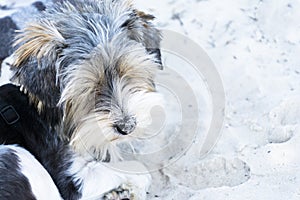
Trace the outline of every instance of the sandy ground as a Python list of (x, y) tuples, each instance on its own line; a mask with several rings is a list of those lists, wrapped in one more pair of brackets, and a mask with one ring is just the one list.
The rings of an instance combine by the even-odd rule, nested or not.
[(300, 38), (299, 34), (300, 27), (298, 22), (300, 5), (299, 1), (239, 1), (227, 0), (223, 1), (211, 0), (191, 0), (181, 1), (177, 0), (161, 1), (155, 0), (150, 2), (136, 1), (140, 7), (154, 14), (157, 18), (157, 24), (162, 29), (171, 29), (187, 36), (199, 44), (208, 54), (215, 64), (223, 81), (226, 97), (226, 106), (224, 126), (222, 130), (222, 135), (212, 152), (203, 159), (197, 158), (197, 148), (192, 148), (186, 156), (169, 168), (163, 170), (165, 177), (164, 189), (156, 189), (160, 197), (152, 199), (164, 199), (215, 200), (260, 199), (267, 200), (300, 199), (300, 192), (299, 188), (300, 180), (300, 156), (296, 154), (300, 149), (299, 123), (300, 119), (299, 97), (299, 69), (299, 58), (296, 54), (299, 50)]
[[(207, 117), (210, 111), (208, 89), (200, 85), (204, 83), (205, 77), (199, 83), (199, 90), (195, 90), (198, 81), (192, 80), (188, 81), (194, 89), (195, 95), (199, 97), (193, 112), (200, 112), (198, 137), (186, 155), (172, 165), (153, 174), (154, 180), (148, 199), (177, 200), (257, 200), (281, 200), (285, 199), (296, 200), (300, 199), (300, 157), (298, 153), (300, 149), (300, 109), (299, 105), (300, 97), (300, 71), (299, 60), (300, 26), (298, 21), (300, 17), (300, 2), (296, 0), (248, 0), (242, 1), (226, 0), (222, 1), (214, 0), (168, 0), (162, 1), (156, 0), (148, 1), (136, 0), (137, 7), (155, 15), (155, 22), (159, 28), (175, 31), (184, 35), (199, 44), (214, 62), (223, 83), (226, 99), (225, 103), (226, 107), (224, 114), (225, 119), (219, 140), (211, 152), (203, 159), (199, 153), (202, 135), (207, 131)], [(0, 16), (8, 15), (0, 10)], [(188, 74), (183, 78), (189, 78)]]

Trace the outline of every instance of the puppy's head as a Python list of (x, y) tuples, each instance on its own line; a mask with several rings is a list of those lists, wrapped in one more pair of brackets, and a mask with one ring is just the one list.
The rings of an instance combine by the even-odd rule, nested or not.
[(159, 66), (153, 61), (153, 57), (147, 53), (143, 47), (133, 42), (128, 41), (124, 43), (118, 40), (110, 43), (109, 47), (100, 46), (96, 48), (91, 57), (81, 64), (72, 67), (72, 69), (66, 68), (64, 82), (64, 88), (59, 102), (64, 108), (64, 120), (66, 125), (65, 129), (70, 134), (71, 144), (82, 153), (87, 149), (95, 155), (99, 155), (101, 160), (106, 159), (108, 155), (112, 158), (116, 157), (112, 149), (117, 143), (134, 139), (140, 136), (144, 133), (143, 129), (151, 122), (150, 112), (153, 107), (160, 104), (160, 96), (156, 91), (154, 82), (155, 72)]
[(156, 105), (160, 104), (161, 97), (156, 91), (154, 80), (156, 71), (161, 68), (159, 45), (161, 39), (159, 32), (150, 22), (154, 17), (135, 10), (127, 1), (92, 1), (83, 3), (67, 3), (51, 8), (36, 21), (28, 25), (19, 36), (16, 44), (18, 48), (15, 53), (15, 69), (16, 73), (14, 79), (26, 88), (32, 98), (38, 102), (40, 112), (52, 115), (53, 107), (59, 107), (63, 115), (53, 117), (62, 118), (61, 129), (62, 134), (69, 140), (76, 151), (82, 154), (90, 154), (98, 160), (116, 160), (120, 157), (117, 148), (117, 144), (135, 139), (144, 134), (143, 130), (151, 121), (150, 110)]

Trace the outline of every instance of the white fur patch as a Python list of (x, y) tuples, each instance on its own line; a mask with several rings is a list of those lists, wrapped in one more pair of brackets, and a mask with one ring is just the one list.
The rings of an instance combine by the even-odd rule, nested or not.
[(22, 174), (27, 177), (31, 186), (32, 190), (33, 193), (38, 200), (44, 200), (49, 199), (54, 200), (58, 200), (62, 199), (57, 188), (52, 179), (48, 173), (43, 167), (29, 152), (24, 149), (20, 147), (9, 145), (6, 146), (15, 151), (20, 160), (20, 166)]

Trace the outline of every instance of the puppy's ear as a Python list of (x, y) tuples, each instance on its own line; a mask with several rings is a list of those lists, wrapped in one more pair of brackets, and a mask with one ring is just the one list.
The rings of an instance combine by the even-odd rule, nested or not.
[(154, 27), (151, 21), (155, 19), (154, 15), (147, 14), (143, 12), (137, 10), (133, 10), (133, 12), (130, 17), (124, 24), (123, 26), (127, 28), (129, 32), (129, 37), (143, 44), (148, 52), (149, 54), (153, 54), (155, 57), (155, 62), (159, 64), (161, 70), (162, 69), (163, 69), (160, 49), (161, 35), (160, 31)]
[(161, 34), (160, 31), (153, 26), (151, 22), (151, 21), (155, 19), (155, 18), (153, 15), (147, 14), (143, 12), (139, 11), (135, 11), (138, 17), (141, 19), (143, 28), (142, 30), (143, 32), (143, 36), (144, 42), (148, 52), (151, 54), (154, 54), (157, 60), (155, 61), (159, 64), (160, 64), (162, 70), (161, 52), (160, 51)]
[(60, 92), (57, 74), (56, 64), (60, 53), (65, 46), (64, 38), (53, 24), (45, 19), (41, 19), (38, 21), (27, 25), (23, 30), (19, 31), (19, 34), (16, 39), (15, 44), (16, 50), (13, 55), (12, 69), (15, 73), (11, 80), (25, 87), (34, 103), (43, 105), (42, 109), (48, 107), (55, 108), (57, 103)]
[(56, 60), (59, 53), (64, 46), (64, 39), (57, 29), (50, 21), (46, 20), (42, 20), (37, 22), (29, 24), (23, 30), (19, 31), (21, 33), (17, 37), (14, 45), (17, 49), (14, 54), (14, 61), (13, 66), (19, 67), (27, 63), (29, 59), (37, 60), (38, 64), (37, 68), (47, 68), (47, 65), (55, 65)]

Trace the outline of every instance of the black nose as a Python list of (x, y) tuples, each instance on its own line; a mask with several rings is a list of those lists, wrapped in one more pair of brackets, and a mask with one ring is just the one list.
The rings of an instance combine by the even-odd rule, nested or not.
[(123, 135), (128, 135), (133, 132), (136, 126), (136, 118), (132, 116), (128, 117), (125, 117), (121, 120), (120, 120), (115, 123), (115, 127), (118, 132)]

